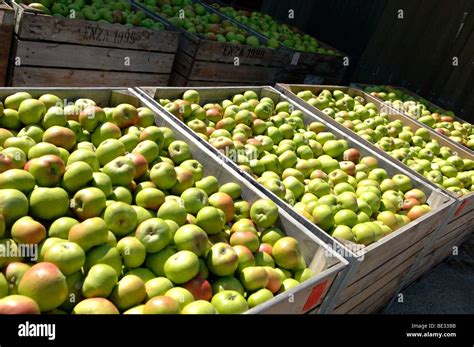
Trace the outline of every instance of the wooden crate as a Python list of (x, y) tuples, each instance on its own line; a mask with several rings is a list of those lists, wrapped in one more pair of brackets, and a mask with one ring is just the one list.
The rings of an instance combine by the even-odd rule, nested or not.
[[(402, 91), (405, 94), (412, 96), (416, 100), (421, 99), (425, 101), (427, 105), (430, 110), (438, 110), (445, 113), (449, 111), (435, 104), (413, 92), (403, 87), (395, 86), (389, 86), (395, 89)], [(453, 143), (455, 146), (460, 147), (474, 154), (474, 152), (467, 147), (461, 144), (459, 144), (451, 140), (448, 136), (442, 134), (438, 134), (445, 138), (449, 141)], [(359, 89), (365, 92), (365, 88), (373, 85), (371, 85), (358, 83), (354, 83), (350, 85), (355, 88)], [(453, 116), (454, 121), (462, 123), (469, 123), (469, 122), (457, 116)], [(398, 111), (404, 113), (408, 117), (415, 119), (415, 118), (401, 111)], [(383, 102), (383, 100), (377, 97), (371, 96)], [(395, 109), (392, 106), (387, 106), (391, 109)], [(427, 127), (429, 127), (421, 123), (419, 123)]]
[(15, 34), (11, 56), (10, 82), (11, 86), (133, 86), (142, 83), (156, 83), (162, 85), (167, 85), (178, 46), (179, 33), (169, 29), (161, 31), (115, 24), (100, 23), (77, 19), (67, 19), (44, 15), (30, 10), (24, 6), (13, 3), (16, 10)]
[[(456, 206), (449, 214), (442, 228), (439, 229), (433, 239), (427, 244), (427, 248), (423, 250), (415, 264), (401, 283), (401, 289), (418, 278), (427, 271), (435, 264), (431, 262), (422, 260), (425, 256), (434, 253), (433, 258), (440, 261), (452, 254), (452, 246), (458, 246), (472, 231), (472, 227), (474, 224), (474, 192), (464, 196), (460, 197), (449, 191), (438, 187), (423, 176), (412, 170), (407, 168), (416, 179), (424, 182), (428, 185), (451, 196), (456, 202)], [(474, 160), (474, 157), (469, 150), (452, 142), (432, 129), (420, 123), (412, 117), (403, 114), (392, 108), (387, 112), (387, 107), (382, 101), (367, 94), (361, 90), (345, 86), (284, 85), (276, 86), (284, 93), (293, 100), (351, 136), (358, 136), (316, 108), (310, 105), (295, 95), (302, 90), (310, 90), (314, 93), (317, 93), (324, 89), (332, 90), (338, 89), (353, 96), (358, 95), (363, 96), (367, 100), (374, 103), (378, 109), (382, 109), (388, 113), (390, 121), (398, 119), (413, 129), (424, 128), (428, 129), (432, 138), (437, 140), (441, 146), (446, 146), (457, 152), (461, 158)], [(360, 138), (365, 144), (369, 146), (381, 156), (391, 161), (395, 160), (382, 150), (370, 143)], [(453, 245), (451, 241), (456, 241)]]
[[(203, 143), (218, 156), (226, 160), (228, 164), (254, 184), (256, 188), (263, 191), (318, 237), (326, 241), (343, 254), (351, 263), (350, 272), (339, 286), (338, 295), (334, 296), (333, 301), (327, 303), (326, 310), (341, 313), (373, 313), (378, 311), (386, 305), (396, 292), (399, 285), (413, 265), (418, 256), (449, 216), (454, 200), (433, 185), (419, 179), (400, 164), (384, 156), (380, 157), (375, 150), (346, 132), (334, 126), (318, 115), (310, 112), (299, 104), (270, 87), (223, 87), (218, 89), (210, 88), (193, 88), (199, 91), (201, 98), (201, 103), (217, 102), (248, 90), (253, 90), (261, 97), (271, 97), (276, 103), (280, 101), (287, 101), (291, 103), (294, 109), (299, 109), (303, 112), (305, 125), (317, 120), (325, 123), (330, 131), (334, 133), (337, 138), (345, 138), (351, 147), (359, 148), (362, 156), (370, 155), (378, 157), (380, 167), (385, 168), (390, 175), (402, 173), (412, 178), (414, 187), (422, 189), (427, 196), (433, 211), (399, 229), (377, 242), (366, 247), (349, 243), (342, 243), (327, 234), (314, 224), (303, 218), (289, 205), (261, 185), (257, 183), (255, 179), (243, 171), (233, 162), (194, 133), (182, 122), (158, 105), (162, 112), (164, 117), (170, 117), (186, 129), (194, 136), (195, 140)], [(149, 88), (141, 88), (143, 94), (155, 99), (178, 99), (186, 89), (182, 88)], [(371, 297), (367, 297), (368, 293), (374, 293)]]
[(10, 6), (5, 3), (0, 3), (0, 86), (5, 86), (7, 77), (7, 70), (8, 64), (12, 37), (14, 25), (14, 10)]
[[(250, 84), (256, 85), (275, 84), (277, 76), (289, 59), (290, 51), (286, 49), (274, 49), (265, 47), (267, 42), (265, 37), (246, 28), (240, 23), (233, 21), (234, 24), (248, 31), (260, 40), (262, 47), (256, 47), (240, 44), (222, 43), (206, 39), (203, 35), (190, 33), (180, 28), (175, 27), (181, 34), (179, 48), (175, 61), (170, 85), (175, 86), (215, 85)], [(139, 4), (134, 3), (153, 18), (166, 21), (166, 19)], [(228, 19), (215, 9), (207, 7), (209, 11), (217, 14), (223, 19)], [(167, 22), (170, 26), (174, 27), (171, 23)]]
[[(276, 82), (287, 83), (305, 83), (305, 81), (316, 81), (320, 84), (341, 84), (347, 71), (347, 65), (344, 64), (344, 58), (349, 58), (348, 55), (327, 44), (317, 40), (320, 47), (325, 49), (334, 51), (338, 55), (332, 55), (319, 53), (299, 52), (289, 49), (290, 53), (284, 67), (280, 72), (276, 78)], [(205, 0), (200, 2), (208, 8), (220, 14), (229, 20), (235, 23), (243, 26), (249, 30), (254, 31), (237, 20), (223, 13), (211, 6), (214, 2), (222, 6), (230, 6), (237, 10), (242, 10), (251, 11), (253, 10), (243, 7), (226, 4), (219, 0)], [(273, 18), (276, 22), (281, 22), (275, 18)]]

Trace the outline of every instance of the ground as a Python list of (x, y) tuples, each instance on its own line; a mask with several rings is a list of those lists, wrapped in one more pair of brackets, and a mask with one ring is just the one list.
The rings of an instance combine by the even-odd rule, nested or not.
[(403, 303), (394, 302), (384, 313), (393, 314), (474, 314), (474, 233), (460, 248), (458, 256), (453, 256), (443, 262), (426, 274), (419, 280), (411, 285), (403, 291), (404, 299)]

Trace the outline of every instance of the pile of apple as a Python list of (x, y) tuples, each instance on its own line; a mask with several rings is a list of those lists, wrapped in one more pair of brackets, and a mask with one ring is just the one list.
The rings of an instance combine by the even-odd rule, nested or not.
[(230, 6), (222, 7), (215, 2), (212, 6), (228, 16), (257, 31), (269, 38), (268, 46), (274, 48), (278, 48), (280, 43), (289, 48), (291, 48), (297, 51), (333, 55), (338, 55), (335, 51), (321, 47), (319, 47), (318, 41), (309, 35), (301, 33), (298, 28), (285, 24), (279, 22), (273, 19), (270, 15), (258, 12), (251, 12), (244, 10), (237, 10)]
[(164, 30), (164, 24), (147, 17), (143, 11), (135, 11), (127, 0), (30, 0), (25, 1), (18, 1), (29, 5), (28, 6), (49, 15), (53, 15), (58, 17), (74, 19), (83, 19), (105, 23), (124, 24), (130, 26), (141, 27), (159, 30)]
[[(188, 143), (176, 139), (172, 129), (155, 126), (155, 114), (146, 107), (136, 108), (129, 104), (101, 108), (91, 99), (80, 99), (67, 103), (54, 95), (46, 94), (36, 99), (26, 92), (19, 92), (5, 98), (0, 106), (0, 313), (70, 312), (75, 313), (241, 313), (297, 285), (314, 274), (306, 265), (296, 239), (285, 235), (275, 224), (279, 218), (278, 208), (271, 200), (263, 199), (250, 203), (242, 199), (240, 185), (230, 182), (220, 186), (216, 176), (203, 176), (203, 165), (192, 157)], [(38, 248), (38, 255), (32, 259), (18, 251)]]
[(161, 16), (166, 19), (175, 26), (183, 29), (191, 33), (203, 35), (206, 39), (223, 43), (244, 44), (254, 47), (260, 47), (261, 43), (258, 37), (249, 34), (249, 32), (237, 26), (233, 23), (227, 20), (223, 20), (218, 14), (210, 12), (202, 5), (191, 0), (138, 0), (138, 2), (149, 10)]
[(370, 87), (366, 87), (365, 91), (373, 96), (381, 99), (392, 107), (417, 119), (422, 123), (431, 127), (441, 134), (448, 136), (454, 141), (467, 147), (474, 151), (474, 127), (469, 122), (459, 122), (454, 119), (455, 114), (451, 111), (446, 111), (431, 107), (427, 101), (421, 98), (417, 98), (393, 87), (389, 86), (374, 86)]
[(168, 111), (183, 121), (196, 133), (255, 177), (262, 185), (293, 206), (296, 211), (335, 237), (367, 245), (376, 241), (430, 211), (425, 193), (418, 189), (413, 189), (411, 179), (403, 174), (389, 176), (386, 170), (378, 167), (377, 159), (369, 156), (361, 158), (357, 148), (349, 148), (346, 140), (336, 138), (322, 123), (314, 122), (305, 127), (302, 111), (294, 109), (290, 103), (283, 101), (276, 103), (269, 97), (260, 97), (253, 91), (247, 91), (217, 103), (200, 104), (200, 94), (195, 90), (188, 90), (177, 100), (160, 99), (160, 104)]
[(387, 113), (379, 111), (376, 105), (366, 101), (364, 97), (360, 96), (353, 97), (339, 90), (323, 90), (316, 96), (310, 90), (298, 92), (299, 97), (353, 131), (366, 140), (373, 143), (393, 157), (401, 161), (412, 169), (423, 175), (439, 186), (462, 196), (474, 191), (474, 161), (469, 159), (461, 159), (450, 147), (440, 146), (436, 140), (431, 138), (430, 131), (422, 127), (415, 130), (409, 126), (405, 126), (401, 120), (390, 121)]

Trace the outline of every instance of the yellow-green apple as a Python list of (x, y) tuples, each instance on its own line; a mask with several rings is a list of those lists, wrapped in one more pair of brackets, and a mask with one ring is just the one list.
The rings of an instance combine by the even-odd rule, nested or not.
[(146, 262), (146, 267), (152, 271), (156, 276), (161, 277), (165, 276), (164, 269), (164, 265), (167, 259), (171, 256), (175, 254), (178, 250), (173, 246), (168, 246), (162, 250), (158, 252), (147, 255)]
[(63, 100), (61, 100), (58, 96), (51, 94), (44, 94), (40, 96), (38, 100), (42, 102), (45, 106), (48, 110), (49, 109), (54, 106), (63, 108)]
[(86, 259), (84, 266), (84, 272), (88, 272), (93, 265), (100, 264), (106, 264), (112, 267), (116, 271), (118, 276), (122, 275), (122, 266), (123, 266), (121, 257), (117, 248), (108, 244), (103, 244), (93, 248), (87, 252)]
[(27, 296), (21, 295), (11, 294), (0, 300), (0, 314), (29, 314), (27, 315), (36, 314), (40, 314), (40, 309), (36, 301), (31, 298)]
[(186, 211), (194, 215), (198, 213), (202, 208), (208, 205), (208, 197), (206, 193), (202, 189), (196, 188), (187, 188), (181, 195), (181, 199), (183, 200)]
[(254, 252), (255, 262), (256, 266), (268, 266), (273, 268), (275, 267), (275, 263), (271, 255), (270, 256), (267, 252), (259, 251), (261, 250)]
[(150, 279), (146, 282), (145, 283), (146, 291), (148, 300), (154, 297), (164, 295), (169, 289), (173, 288), (173, 284), (168, 278), (164, 277), (158, 277)]
[(202, 179), (203, 175), (203, 165), (199, 162), (197, 160), (191, 159), (187, 159), (189, 160), (186, 160), (180, 164), (181, 167), (191, 171), (193, 175), (194, 181), (196, 182)]
[(117, 105), (114, 109), (112, 115), (112, 121), (122, 129), (124, 129), (134, 125), (139, 122), (139, 114), (136, 108), (129, 104), (124, 104)]
[(73, 242), (61, 242), (63, 243), (58, 243), (50, 247), (46, 252), (44, 256), (44, 261), (53, 263), (60, 269), (63, 274), (67, 276), (72, 274), (78, 271), (80, 271), (85, 262), (85, 254), (82, 248), (77, 244)]
[(352, 230), (354, 234), (356, 242), (361, 244), (368, 245), (374, 242), (375, 242), (375, 234), (374, 230), (371, 226), (371, 222), (363, 222), (365, 223), (360, 223), (353, 227)]
[(239, 314), (244, 312), (248, 310), (248, 304), (244, 297), (239, 292), (232, 290), (224, 290), (214, 295), (211, 301), (211, 303), (216, 309), (219, 314)]
[(323, 230), (328, 231), (333, 228), (334, 222), (334, 212), (332, 208), (330, 206), (326, 205), (317, 205), (312, 212), (312, 215), (316, 224), (323, 229)]
[(168, 162), (161, 162), (156, 164), (151, 168), (150, 173), (150, 180), (155, 184), (158, 189), (163, 190), (167, 190), (171, 188), (176, 184), (177, 180), (177, 175), (174, 166)]
[(44, 142), (36, 143), (33, 147), (32, 146), (28, 152), (28, 159), (31, 160), (31, 159), (40, 157), (49, 154), (59, 156), (60, 152), (58, 148), (54, 145), (49, 143)]
[(102, 169), (104, 173), (108, 175), (111, 179), (113, 185), (124, 186), (128, 186), (134, 178), (136, 170), (132, 161), (128, 158), (124, 156), (120, 156), (107, 163)]
[(219, 182), (215, 176), (207, 176), (205, 177), (199, 181), (195, 182), (195, 187), (204, 190), (208, 195), (209, 196), (218, 191), (219, 186)]
[(215, 281), (213, 281), (211, 285), (212, 289), (214, 295), (218, 293), (223, 291), (230, 290), (235, 291), (243, 295), (244, 293), (244, 288), (242, 284), (236, 277), (230, 276), (226, 276), (224, 277), (217, 277)]
[(240, 271), (245, 268), (251, 266), (255, 266), (255, 259), (250, 249), (245, 246), (241, 245), (235, 245), (237, 246), (233, 246), (235, 252), (237, 253), (239, 261), (237, 271)]
[(57, 126), (53, 126), (47, 129), (46, 129), (43, 135), (43, 142), (51, 143), (57, 146), (65, 149), (69, 151), (72, 150), (76, 143), (76, 136), (74, 132), (70, 129), (65, 127)]
[(228, 194), (233, 200), (238, 199), (241, 195), (241, 189), (240, 185), (234, 182), (224, 183), (219, 189), (219, 192), (222, 192)]
[(276, 241), (285, 236), (285, 235), (280, 229), (275, 227), (265, 229), (260, 236), (262, 244), (263, 242), (272, 246), (274, 245)]
[(226, 219), (227, 224), (233, 220), (235, 211), (234, 202), (231, 196), (225, 193), (221, 192), (217, 192), (209, 196), (209, 204), (223, 211)]
[(94, 131), (91, 136), (91, 142), (97, 147), (103, 142), (108, 139), (118, 139), (122, 136), (120, 128), (115, 124), (110, 122), (105, 122), (97, 127)]
[(137, 224), (137, 215), (134, 209), (129, 205), (125, 203), (121, 202), (114, 202), (109, 205), (106, 208), (103, 215), (103, 218), (110, 230), (118, 237), (122, 237), (131, 232), (134, 231)]
[(180, 195), (187, 189), (193, 187), (194, 183), (193, 173), (189, 170), (179, 166), (175, 167), (177, 181), (175, 185), (171, 188), (170, 192), (175, 195)]
[(158, 252), (163, 249), (169, 244), (172, 239), (172, 235), (171, 230), (168, 225), (163, 219), (159, 218), (152, 218), (143, 222), (136, 228), (135, 237), (143, 243), (148, 253), (154, 253)]
[(297, 270), (295, 273), (295, 279), (301, 283), (307, 280), (313, 276), (314, 276), (314, 272), (308, 268), (303, 268), (305, 269)]
[(38, 244), (46, 238), (46, 230), (44, 226), (40, 223), (29, 216), (25, 216), (17, 220), (13, 225), (11, 229), (11, 236), (17, 243), (22, 244)]
[(215, 207), (211, 206), (206, 206), (201, 209), (197, 214), (196, 219), (197, 225), (203, 229), (206, 233), (211, 235), (219, 233), (223, 228), (225, 224), (225, 215), (223, 211)]
[(81, 220), (85, 220), (89, 218), (96, 217), (100, 216), (105, 208), (106, 204), (106, 197), (103, 191), (98, 188), (94, 187), (87, 187), (89, 188), (84, 188), (76, 192), (71, 202), (71, 207), (75, 215)]
[(79, 162), (84, 162), (88, 164), (91, 168), (93, 172), (95, 172), (99, 171), (100, 165), (97, 155), (93, 150), (87, 149), (78, 149), (73, 152), (69, 156), (67, 161), (67, 165), (71, 165), (72, 163)]
[(32, 298), (38, 305), (42, 312), (49, 311), (58, 307), (67, 299), (68, 290), (65, 276), (61, 272), (59, 268), (55, 264), (47, 262), (42, 262), (34, 265), (29, 269), (26, 272), (20, 282), (18, 289), (19, 294)]
[(93, 174), (92, 168), (88, 164), (84, 162), (79, 161), (71, 164), (67, 166), (61, 183), (62, 187), (66, 189), (69, 193), (73, 193), (86, 186), (88, 182), (92, 180)]
[(36, 124), (40, 123), (46, 112), (46, 107), (43, 102), (36, 99), (26, 99), (21, 102), (18, 108), (18, 114), (21, 122), (26, 125), (31, 124)]
[(59, 183), (65, 171), (65, 166), (63, 160), (59, 156), (53, 155), (46, 155), (41, 157), (37, 158), (31, 160), (28, 166), (28, 171), (35, 179), (37, 185), (47, 187), (53, 187)]
[(15, 189), (20, 191), (26, 194), (30, 192), (34, 188), (35, 184), (35, 178), (28, 172), (23, 170), (17, 169), (11, 169), (7, 171), (0, 174), (0, 189)]
[(144, 128), (155, 125), (155, 116), (153, 112), (148, 108), (146, 107), (139, 107), (141, 108), (137, 108), (138, 116), (138, 121), (137, 125)]
[(106, 115), (103, 109), (99, 107), (94, 105), (89, 105), (91, 106), (87, 106), (80, 112), (78, 120), (83, 129), (88, 131), (89, 133), (93, 133), (98, 126), (106, 121)]
[(397, 174), (393, 176), (392, 179), (397, 185), (398, 189), (402, 191), (402, 192), (406, 192), (412, 189), (412, 184), (411, 179), (407, 176), (403, 174)]
[(244, 286), (244, 288), (250, 291), (255, 291), (266, 287), (268, 283), (268, 274), (264, 267), (258, 266), (250, 266), (252, 267), (247, 267), (243, 269), (240, 273), (240, 280)]
[(70, 217), (61, 217), (57, 219), (56, 219), (50, 226), (48, 230), (48, 237), (55, 237), (67, 240), (70, 229), (75, 225), (80, 223), (75, 219)]
[(218, 276), (227, 276), (231, 275), (235, 272), (238, 267), (239, 263), (239, 259), (237, 254), (235, 250), (230, 245), (220, 242), (213, 245), (210, 249), (207, 255), (207, 261), (206, 263), (210, 271), (214, 274)]
[(69, 198), (67, 192), (63, 189), (58, 187), (54, 188), (36, 187), (31, 193), (29, 198), (30, 208), (30, 214), (35, 218), (45, 220), (54, 220), (65, 215), (69, 208)]
[[(36, 143), (31, 137), (27, 136), (20, 136), (18, 137), (11, 137), (5, 140), (3, 147), (6, 149), (3, 152), (4, 155), (11, 154), (13, 154), (6, 151), (9, 148), (14, 147), (19, 149), (25, 154), (29, 152), (29, 151)], [(12, 156), (13, 160), (14, 163), (15, 161), (15, 157)]]
[(350, 241), (355, 242), (354, 234), (352, 232), (351, 228), (347, 226), (343, 225), (337, 225), (334, 229), (331, 235), (335, 238), (338, 238)]
[(154, 278), (155, 278), (155, 276), (151, 270), (144, 268), (134, 268), (125, 273), (125, 275), (135, 275), (141, 278), (145, 283), (150, 280)]
[(198, 257), (202, 256), (205, 252), (208, 246), (209, 240), (206, 232), (197, 225), (188, 224), (179, 228), (174, 235), (174, 243), (176, 247), (179, 251), (186, 250), (195, 253)]
[(187, 213), (183, 201), (179, 202), (175, 200), (168, 200), (163, 203), (158, 210), (157, 217), (167, 220), (171, 220), (175, 222), (180, 226), (184, 225), (187, 217)]
[(118, 278), (117, 272), (110, 265), (104, 264), (96, 264), (91, 267), (84, 280), (82, 287), (81, 293), (85, 298), (102, 297), (108, 297), (111, 293), (114, 287), (117, 282)]
[(53, 126), (65, 126), (67, 123), (67, 119), (65, 115), (62, 107), (54, 106), (47, 110), (41, 122), (43, 129), (47, 129)]
[(139, 139), (137, 135), (129, 133), (129, 134), (124, 135), (118, 140), (125, 146), (126, 152), (130, 152), (138, 145), (139, 141)]
[(343, 209), (339, 211), (334, 215), (334, 223), (337, 225), (345, 225), (351, 227), (353, 227), (356, 223), (357, 225), (357, 215), (354, 211), (347, 209)]
[(5, 98), (4, 102), (5, 108), (10, 109), (18, 110), (18, 109), (20, 105), (23, 101), (28, 99), (32, 99), (32, 95), (26, 92), (17, 92)]
[(249, 308), (252, 308), (265, 302), (273, 298), (273, 293), (269, 290), (265, 288), (262, 288), (253, 293), (248, 297), (247, 301), (249, 305)]
[(8, 291), (9, 295), (18, 293), (18, 286), (22, 278), (26, 272), (31, 266), (28, 264), (21, 262), (11, 262), (5, 267), (4, 271), (6, 280), (8, 284)]
[(181, 314), (217, 314), (217, 310), (215, 308), (209, 301), (203, 300), (198, 300), (188, 304), (182, 309)]
[(126, 275), (117, 283), (112, 292), (109, 298), (115, 305), (119, 310), (125, 310), (136, 305), (140, 304), (146, 297), (146, 291), (145, 284), (142, 279), (137, 276), (133, 275)]
[(87, 252), (90, 248), (104, 244), (107, 240), (108, 236), (108, 227), (104, 220), (98, 217), (94, 217), (86, 220), (79, 224), (72, 226), (69, 232), (68, 239), (69, 241), (74, 242), (80, 245), (83, 250)]
[(179, 284), (185, 283), (189, 281), (198, 274), (199, 270), (199, 262), (198, 258), (195, 253), (188, 251), (184, 250), (176, 253), (170, 256), (166, 261), (164, 265), (164, 272), (167, 278), (168, 278), (173, 282)]
[(108, 315), (113, 314), (119, 314), (118, 309), (114, 305), (114, 304), (107, 299), (100, 297), (92, 297), (81, 301), (74, 307), (71, 313), (74, 314), (104, 314)]
[(156, 158), (158, 158), (160, 153), (160, 149), (159, 147), (154, 141), (150, 140), (145, 140), (141, 142), (133, 149), (132, 153), (135, 153), (143, 155), (149, 163), (153, 162)]
[(167, 296), (156, 296), (147, 301), (143, 309), (143, 314), (180, 314), (180, 307), (179, 303), (175, 300)]
[(125, 155), (126, 150), (124, 144), (120, 140), (114, 139), (107, 139), (101, 143), (97, 148), (96, 153), (97, 158), (101, 166), (105, 165), (114, 159), (121, 156)]
[(113, 188), (112, 183), (109, 177), (109, 176), (104, 173), (100, 172), (93, 172), (92, 179), (89, 184), (92, 188), (93, 187), (100, 189), (104, 194), (107, 197), (111, 195)]
[(273, 293), (277, 293), (278, 291), (281, 287), (283, 279), (282, 276), (278, 270), (271, 267), (265, 266), (264, 268), (267, 272), (268, 278), (268, 282), (266, 288), (272, 292)]
[(178, 165), (185, 161), (185, 160), (192, 159), (192, 157), (190, 149), (187, 143), (183, 141), (176, 140), (171, 143), (168, 148), (169, 157), (171, 158), (176, 165)]
[(303, 259), (299, 245), (297, 240), (291, 237), (284, 237), (275, 242), (272, 252), (273, 258), (278, 266), (290, 270), (297, 270), (301, 268)]
[(257, 227), (266, 228), (271, 227), (277, 221), (279, 213), (278, 208), (274, 202), (270, 200), (266, 199), (261, 199), (254, 202), (251, 207), (250, 214), (252, 220)]

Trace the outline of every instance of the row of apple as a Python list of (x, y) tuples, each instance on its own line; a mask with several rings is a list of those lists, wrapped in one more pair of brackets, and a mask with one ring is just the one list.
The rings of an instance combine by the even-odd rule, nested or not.
[(149, 17), (142, 11), (134, 9), (130, 3), (126, 0), (18, 0), (17, 3), (24, 3), (29, 7), (48, 15), (52, 15), (60, 18), (83, 19), (105, 23), (129, 25), (127, 26), (148, 28), (158, 30), (164, 30), (164, 24)]
[(457, 143), (461, 144), (474, 151), (474, 127), (469, 123), (464, 121), (456, 120), (454, 112), (440, 109), (433, 106), (427, 101), (419, 97), (415, 97), (406, 93), (399, 89), (389, 86), (370, 86), (363, 89), (373, 96), (381, 99), (394, 108), (417, 119), (422, 123), (431, 127), (441, 134), (447, 136)]
[(339, 54), (331, 49), (325, 49), (324, 47), (320, 47), (318, 42), (315, 38), (301, 32), (297, 27), (282, 23), (276, 20), (272, 16), (257, 11), (237, 10), (230, 6), (222, 6), (217, 3), (212, 3), (211, 6), (228, 16), (269, 38), (269, 47), (277, 47), (281, 44), (296, 51), (314, 53), (333, 55)]
[(430, 211), (425, 193), (413, 187), (411, 179), (407, 175), (397, 174), (391, 177), (385, 169), (379, 167), (377, 158), (371, 156), (361, 157), (358, 148), (349, 148), (347, 141), (336, 137), (324, 124), (317, 122), (305, 125), (302, 110), (297, 110), (287, 101), (276, 102), (268, 97), (260, 97), (256, 92), (249, 90), (216, 103), (203, 103), (197, 90), (187, 90), (176, 100), (162, 99), (158, 100), (166, 111), (183, 121), (192, 130), (218, 150), (228, 156), (266, 188), (291, 205), (299, 213), (335, 237), (367, 245), (378, 240)]
[(251, 202), (241, 199), (241, 185), (231, 182), (221, 185), (215, 176), (205, 175), (203, 164), (193, 159), (189, 144), (177, 139), (171, 128), (155, 126), (155, 114), (146, 107), (136, 108), (129, 104), (100, 108), (93, 100), (81, 98), (67, 104), (57, 96), (48, 93), (37, 98), (26, 92), (17, 92), (0, 101), (0, 298), (0, 313), (138, 313), (241, 313), (262, 303), (312, 277), (313, 272), (307, 267), (297, 240), (278, 228), (279, 210), (271, 200), (262, 199)]
[(429, 130), (421, 126), (416, 129), (404, 124), (402, 120), (398, 119), (392, 120), (389, 113), (379, 109), (374, 103), (368, 101), (361, 95), (352, 96), (340, 90), (335, 89), (331, 91), (323, 88), (315, 94), (310, 90), (298, 91), (297, 96), (347, 128), (352, 130), (364, 139), (374, 144), (390, 155), (424, 176), (439, 186), (460, 196), (470, 194), (474, 189), (474, 161), (468, 158), (461, 158), (456, 151), (449, 147), (440, 145), (437, 140), (433, 138)]

